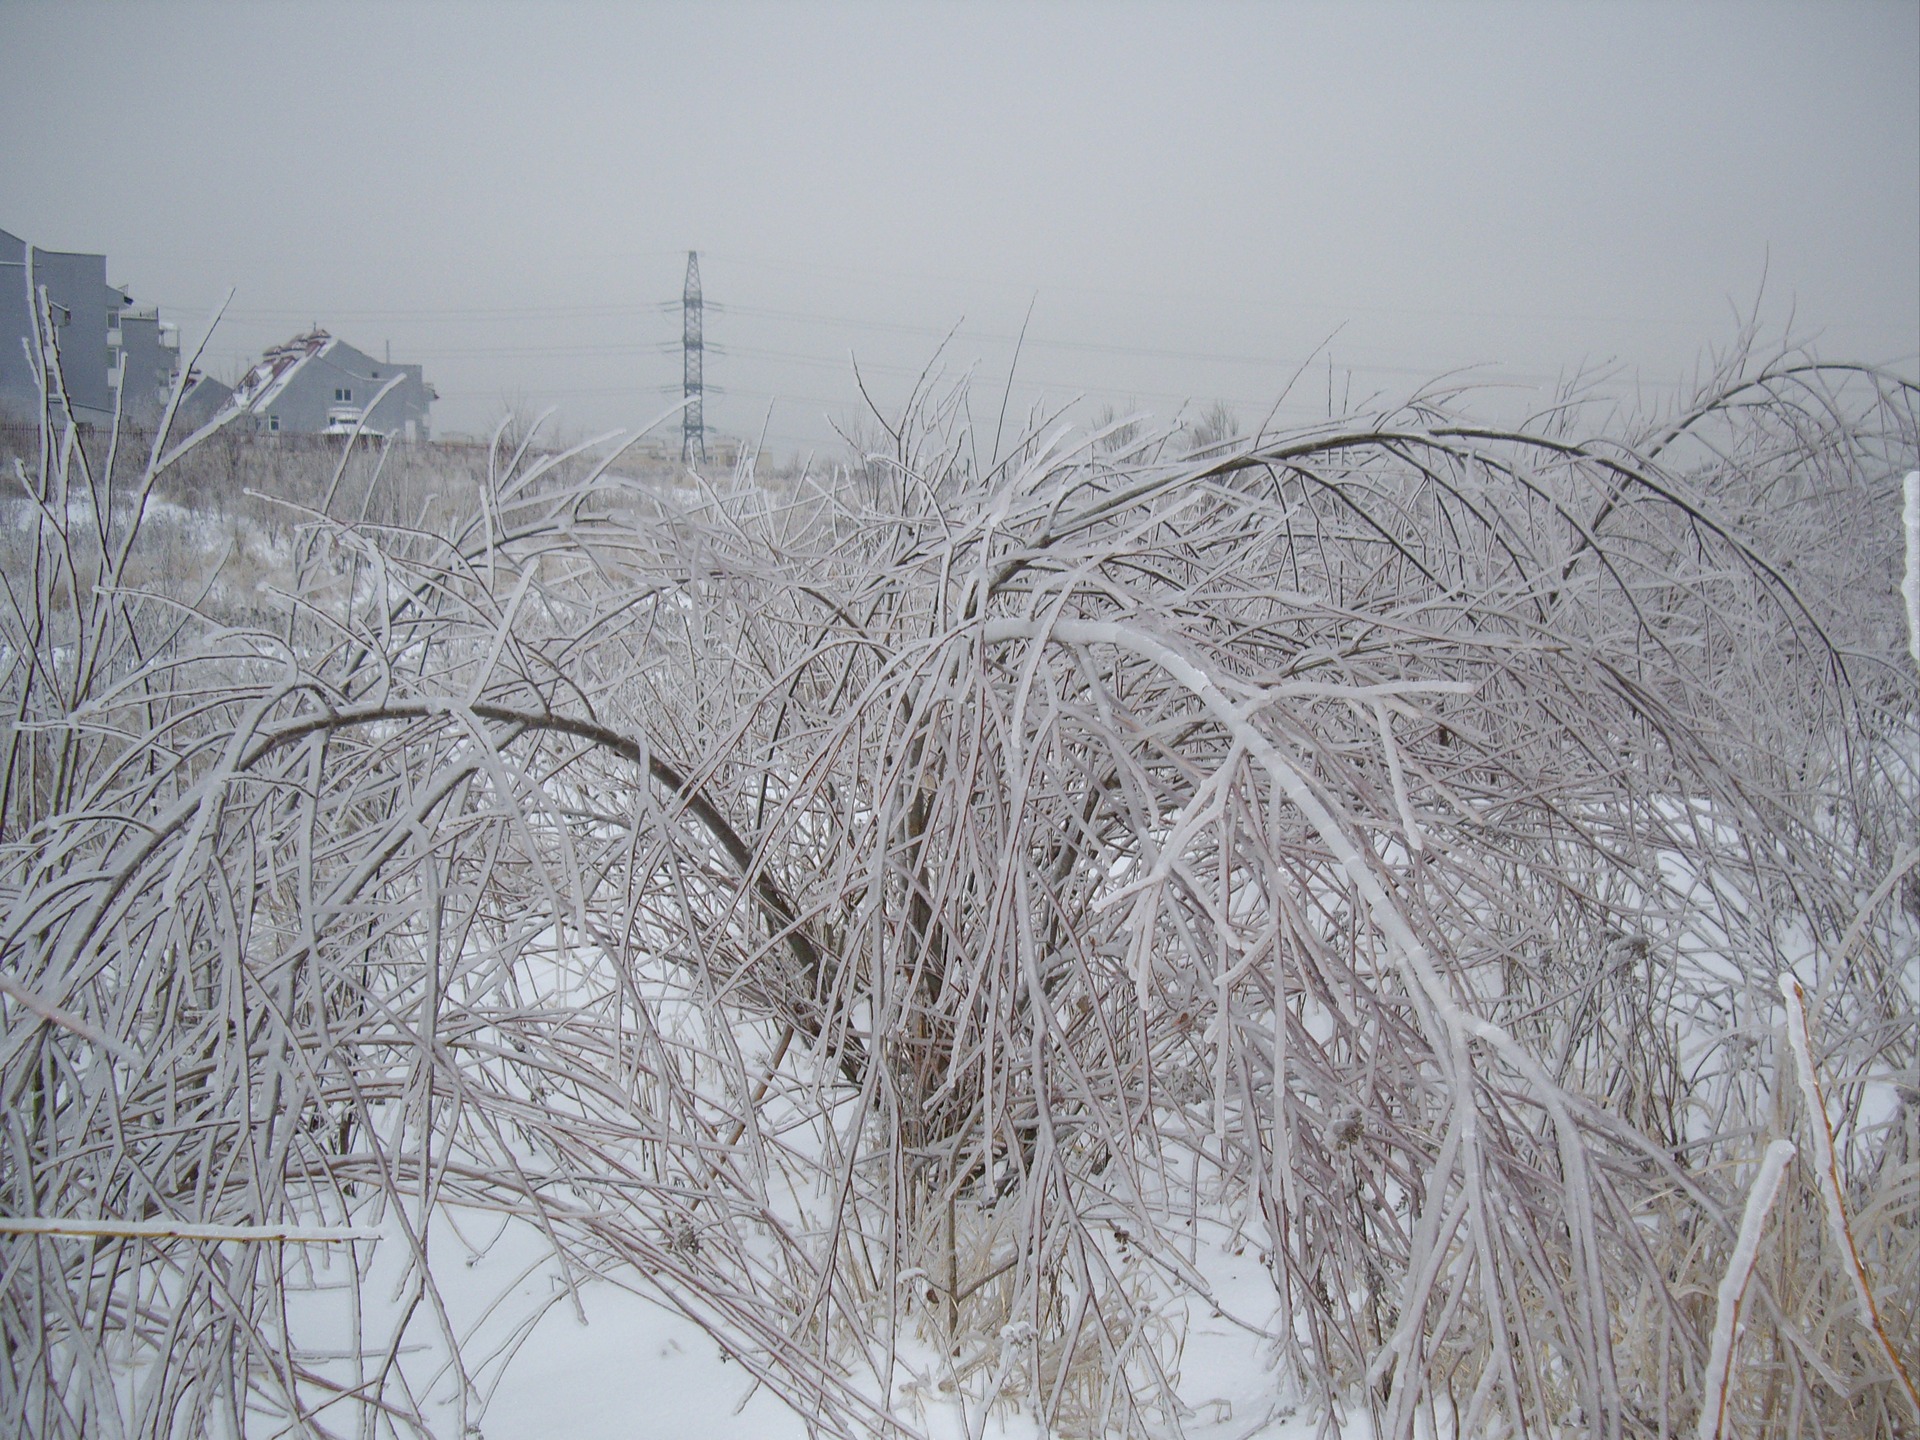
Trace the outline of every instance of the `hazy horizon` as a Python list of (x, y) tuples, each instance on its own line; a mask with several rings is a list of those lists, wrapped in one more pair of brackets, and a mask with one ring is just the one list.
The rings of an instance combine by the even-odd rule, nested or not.
[(1531, 405), (1576, 369), (1612, 366), (1618, 388), (1667, 395), (1756, 311), (1767, 338), (1815, 338), (1822, 356), (1914, 365), (1920, 350), (1920, 6), (1236, 5), (154, 5), (0, 3), (0, 226), (46, 248), (105, 252), (111, 278), (179, 323), (190, 346), (229, 286), (235, 297), (206, 358), (229, 378), (263, 347), (317, 322), (363, 349), (426, 365), (439, 433), (484, 431), (505, 407), (556, 408), (568, 433), (645, 423), (679, 398), (679, 294), (687, 250), (698, 250), (708, 303), (708, 425), (785, 451), (835, 445), (833, 425), (860, 421), (853, 359), (882, 408), (895, 408), (937, 351), (947, 374), (977, 376), (974, 417), (989, 428), (1024, 324), (1012, 409), (1074, 397), (1171, 416), (1224, 399), (1251, 425), (1285, 396), (1282, 423), (1463, 368)]

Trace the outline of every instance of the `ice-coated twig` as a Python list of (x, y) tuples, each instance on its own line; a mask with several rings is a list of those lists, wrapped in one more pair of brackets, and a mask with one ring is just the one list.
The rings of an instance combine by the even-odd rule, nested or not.
[(1910, 654), (1916, 666), (1920, 666), (1920, 470), (1908, 472), (1903, 481), (1903, 523), (1905, 538), (1905, 568), (1902, 591), (1905, 602)]
[(338, 1243), (379, 1240), (384, 1232), (375, 1227), (256, 1224), (205, 1224), (163, 1220), (147, 1221), (52, 1217), (0, 1217), (0, 1233), (78, 1238), (136, 1238), (263, 1243), (275, 1242)]
[(1747, 1198), (1738, 1235), (1718, 1289), (1715, 1320), (1705, 1373), (1697, 1440), (1718, 1440), (1723, 1426), (1734, 1337), (1742, 1300), (1753, 1270), (1766, 1219), (1775, 1200), (1788, 1165), (1797, 1152), (1792, 1142), (1781, 1138), (1769, 1144)]
[(1812, 1060), (1803, 988), (1791, 972), (1781, 974), (1780, 985), (1785, 1003), (1789, 1039), (1794, 1055), (1798, 1084), (1808, 1116), (1808, 1127), (1814, 1143), (1814, 1166), (1833, 1241), (1845, 1264), (1854, 1291), (1861, 1323), (1870, 1331), (1906, 1395), (1916, 1419), (1920, 1419), (1920, 1398), (1887, 1333), (1854, 1239), (1842, 1192), (1831, 1125)]

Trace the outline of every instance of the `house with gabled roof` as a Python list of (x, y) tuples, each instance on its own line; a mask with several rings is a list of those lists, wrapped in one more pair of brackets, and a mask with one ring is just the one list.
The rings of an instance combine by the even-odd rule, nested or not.
[(233, 393), (232, 388), (195, 367), (188, 372), (182, 387), (182, 394), (175, 420), (176, 429), (183, 434), (199, 429), (227, 410)]
[(317, 327), (267, 351), (237, 383), (222, 413), (229, 421), (265, 434), (366, 434), (424, 441), (430, 437), (430, 404), (439, 396), (424, 379), (421, 365), (399, 364), (371, 357)]

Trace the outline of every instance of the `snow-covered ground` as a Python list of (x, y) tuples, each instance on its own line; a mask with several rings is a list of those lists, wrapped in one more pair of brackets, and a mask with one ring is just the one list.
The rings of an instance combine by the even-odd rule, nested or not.
[[(568, 1287), (539, 1233), (519, 1220), (480, 1228), (467, 1219), (456, 1234), (442, 1219), (433, 1248), (434, 1272), (449, 1321), (464, 1340), (474, 1383), (464, 1415), (443, 1349), (426, 1341), (432, 1326), (411, 1326), (398, 1361), (438, 1435), (477, 1440), (807, 1440), (808, 1425), (696, 1324), (655, 1300), (599, 1278)], [(1197, 1254), (1221, 1309), (1188, 1298), (1172, 1317), (1184, 1328), (1180, 1391), (1189, 1410), (1184, 1432), (1194, 1440), (1291, 1440), (1372, 1435), (1362, 1417), (1316, 1417), (1275, 1383), (1270, 1346), (1256, 1328), (1272, 1308), (1270, 1281), (1253, 1255), (1204, 1246)], [(1003, 1401), (989, 1408), (943, 1384), (934, 1349), (916, 1344), (899, 1355), (894, 1412), (935, 1440), (1043, 1440), (1049, 1431), (1026, 1407)], [(341, 1251), (314, 1247), (307, 1283), (292, 1299), (289, 1318), (302, 1354), (314, 1367), (344, 1380), (350, 1369), (351, 1270)], [(359, 1286), (370, 1365), (410, 1293), (388, 1271), (406, 1242), (395, 1232), (374, 1247), (374, 1263)]]

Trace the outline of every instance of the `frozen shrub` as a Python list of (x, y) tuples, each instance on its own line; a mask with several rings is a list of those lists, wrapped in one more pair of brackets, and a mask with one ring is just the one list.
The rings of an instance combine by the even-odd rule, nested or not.
[[(1841, 1322), (1853, 1280), (1824, 1249), (1821, 1193), (1796, 1168), (1766, 1217), (1723, 1379), (1729, 1433), (1889, 1434), (1914, 1421), (1887, 1354), (1911, 1370), (1919, 1296), (1912, 923), (1890, 899), (1915, 837), (1914, 678), (1900, 630), (1892, 495), (1916, 451), (1916, 389), (1894, 376), (1791, 358), (1725, 370), (1689, 410), (1639, 423), (1563, 405), (1540, 424), (1499, 431), (1428, 404), (1212, 449), (1036, 428), (977, 474), (953, 405), (926, 400), (844, 471), (768, 493), (741, 483), (668, 493), (539, 461), (500, 468), (461, 522), (408, 528), (314, 507), (272, 621), (241, 629), (116, 583), (125, 554), (68, 501), (121, 493), (57, 442), (22, 477), (43, 519), (5, 616), (3, 1204), (8, 1215), (127, 1221), (142, 1232), (6, 1238), (4, 1426), (27, 1436), (236, 1432), (245, 1413), (373, 1433), (428, 1433), (409, 1345), (448, 1354), (465, 1425), (483, 1388), (429, 1264), (436, 1234), (473, 1210), (522, 1218), (566, 1261), (677, 1305), (831, 1434), (913, 1429), (899, 1383), (909, 1362), (1077, 1434), (1176, 1432), (1182, 1304), (1212, 1299), (1204, 1250), (1249, 1247), (1271, 1274), (1271, 1308), (1251, 1315), (1290, 1382), (1327, 1406), (1363, 1405), (1384, 1432), (1668, 1434), (1696, 1425), (1721, 1286), (1756, 1163), (1804, 1120), (1779, 1077), (1778, 974), (1806, 976), (1860, 1245), (1892, 1351)], [(348, 1360), (306, 1360), (285, 1294), (303, 1262), (296, 1247), (192, 1238), (203, 1225), (333, 1227), (355, 1267), (404, 1271), (398, 1310), (357, 1309)]]

